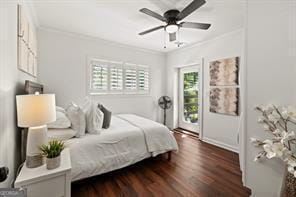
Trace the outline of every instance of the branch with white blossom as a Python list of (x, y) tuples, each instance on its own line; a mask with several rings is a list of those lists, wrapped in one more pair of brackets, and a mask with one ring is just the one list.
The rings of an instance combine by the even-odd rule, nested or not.
[(263, 125), (264, 130), (268, 132), (274, 136), (273, 138), (264, 140), (259, 140), (251, 137), (251, 142), (254, 146), (262, 149), (256, 156), (254, 160), (259, 161), (265, 158), (269, 159), (276, 158), (280, 158), (286, 163), (288, 167), (288, 171), (296, 176), (296, 155), (294, 155), (296, 151), (296, 136), (294, 131), (289, 128), (290, 124), (296, 125), (296, 109), (290, 106), (286, 107), (286, 106), (281, 107), (273, 105), (268, 105), (266, 106), (257, 106), (255, 109), (262, 114), (261, 115), (258, 120), (258, 123)]

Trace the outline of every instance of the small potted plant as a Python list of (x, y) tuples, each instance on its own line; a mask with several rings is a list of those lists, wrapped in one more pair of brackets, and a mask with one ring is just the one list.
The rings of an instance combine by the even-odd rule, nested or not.
[(64, 142), (63, 142), (59, 140), (53, 140), (49, 142), (48, 145), (42, 145), (40, 148), (40, 149), (45, 157), (46, 157), (46, 166), (48, 170), (53, 169), (54, 169), (60, 166), (61, 157), (60, 155), (62, 151), (65, 147)]

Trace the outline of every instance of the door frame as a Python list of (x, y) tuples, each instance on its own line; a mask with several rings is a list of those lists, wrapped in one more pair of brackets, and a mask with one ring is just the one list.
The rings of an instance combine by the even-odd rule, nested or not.
[[(178, 118), (179, 116), (178, 121), (179, 127), (190, 130), (191, 131), (195, 133), (199, 133), (199, 117), (197, 123), (187, 123), (184, 119), (184, 77), (185, 73), (189, 73), (196, 72), (198, 73), (198, 84), (199, 84), (200, 66), (198, 65), (192, 65), (194, 66), (189, 66), (180, 68), (179, 71), (179, 104), (178, 109), (179, 107)], [(200, 103), (199, 98), (199, 86), (198, 87), (198, 101), (198, 117), (199, 115), (199, 107)]]
[[(179, 70), (183, 68), (195, 66), (198, 66), (199, 68), (199, 92), (198, 96), (199, 102), (199, 130), (198, 135), (199, 133), (199, 139), (202, 140), (203, 138), (203, 121), (204, 99), (205, 95), (204, 90), (204, 58), (201, 58), (200, 60), (189, 64), (181, 65), (175, 67)], [(181, 102), (179, 98), (180, 97), (179, 95), (180, 87), (178, 87), (178, 99), (177, 97), (178, 103), (177, 111), (178, 117), (178, 124), (177, 124), (179, 127), (179, 120), (180, 104)], [(178, 71), (178, 77), (179, 81), (178, 82), (178, 86), (180, 86), (180, 74)]]

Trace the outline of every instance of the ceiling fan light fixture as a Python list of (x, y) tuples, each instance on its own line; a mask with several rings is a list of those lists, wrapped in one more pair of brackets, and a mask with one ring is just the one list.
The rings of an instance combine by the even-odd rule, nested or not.
[(179, 26), (175, 24), (170, 24), (165, 27), (166, 32), (170, 34), (173, 33), (177, 32), (179, 28)]

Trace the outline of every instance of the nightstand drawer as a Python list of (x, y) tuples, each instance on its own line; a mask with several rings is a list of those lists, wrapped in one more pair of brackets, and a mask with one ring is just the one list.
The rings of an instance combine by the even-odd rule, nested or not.
[(66, 190), (65, 192), (66, 187), (64, 183), (66, 183), (66, 178), (63, 174), (62, 176), (59, 176), (45, 180), (36, 182), (32, 184), (24, 186), (23, 187), (23, 188), (27, 188), (27, 196), (30, 197), (64, 197), (66, 192)]

